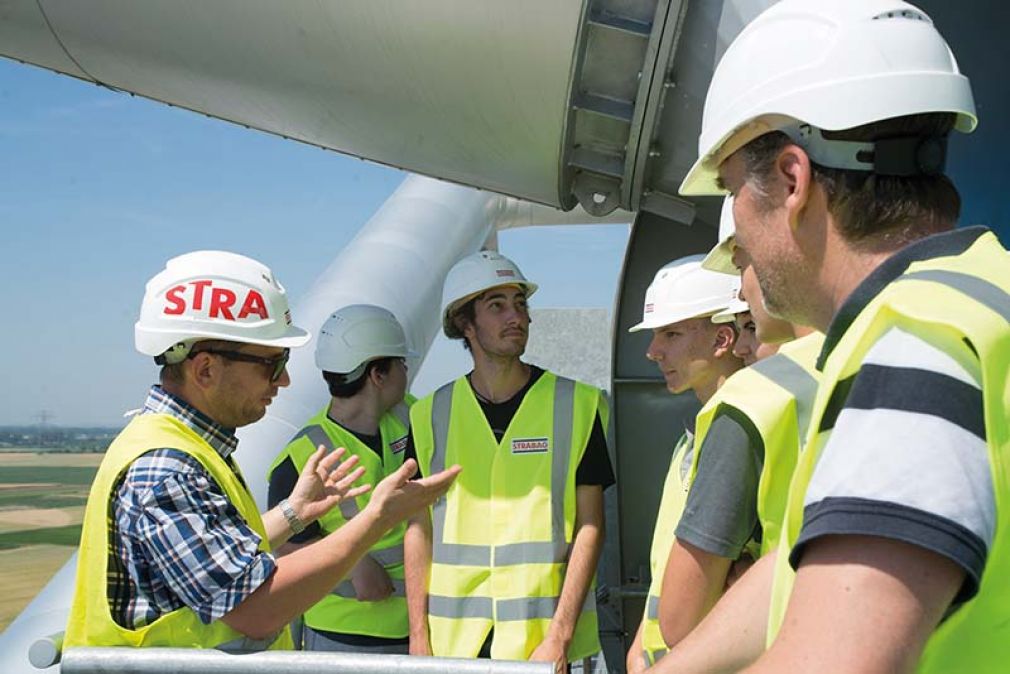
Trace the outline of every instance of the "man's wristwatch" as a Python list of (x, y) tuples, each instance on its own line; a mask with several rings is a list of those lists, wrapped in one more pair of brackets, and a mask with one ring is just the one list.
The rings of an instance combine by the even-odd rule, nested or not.
[(278, 505), (282, 513), (286, 520), (293, 535), (301, 534), (306, 529), (306, 525), (299, 517), (287, 499), (282, 499)]

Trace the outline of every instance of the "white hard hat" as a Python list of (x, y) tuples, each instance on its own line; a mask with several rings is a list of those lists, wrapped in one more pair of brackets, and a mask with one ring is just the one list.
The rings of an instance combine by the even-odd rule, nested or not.
[(442, 316), (443, 329), (446, 335), (451, 338), (459, 337), (450, 319), (457, 309), (468, 301), (486, 290), (503, 285), (516, 285), (522, 288), (528, 298), (534, 294), (538, 286), (527, 280), (513, 261), (497, 252), (484, 250), (465, 257), (454, 265), (448, 273), (443, 287)]
[(675, 260), (661, 268), (646, 291), (642, 322), (630, 328), (629, 332), (658, 328), (692, 318), (706, 317), (727, 308), (735, 297), (735, 290), (739, 282), (737, 276), (705, 270), (701, 265), (702, 255), (694, 255)]
[[(762, 13), (741, 32), (730, 46), (715, 70), (705, 102), (698, 158), (679, 189), (683, 195), (718, 194), (724, 192), (716, 183), (718, 167), (726, 158), (752, 140), (771, 131), (783, 130), (802, 146), (815, 145), (810, 158), (828, 167), (873, 169), (872, 159), (856, 161), (852, 142), (824, 140), (817, 130), (842, 130), (892, 118), (923, 113), (948, 112), (957, 114), (956, 129), (970, 133), (977, 123), (969, 80), (961, 74), (952, 52), (927, 15), (914, 6), (899, 0), (783, 0)], [(847, 143), (850, 149), (838, 152)]]
[(702, 262), (702, 267), (708, 270), (730, 274), (738, 274), (739, 272), (732, 260), (735, 231), (735, 222), (732, 211), (733, 203), (733, 196), (727, 196), (724, 200), (721, 211), (718, 233), (718, 244), (707, 254)]
[(734, 290), (734, 296), (727, 308), (713, 315), (711, 319), (713, 323), (719, 324), (733, 322), (737, 314), (751, 311), (749, 305), (745, 300), (740, 298), (740, 294), (741, 288), (739, 278)]
[(315, 364), (322, 371), (344, 374), (352, 373), (371, 360), (384, 357), (396, 357), (413, 358), (417, 355), (409, 349), (404, 330), (392, 312), (377, 306), (360, 304), (343, 307), (330, 315), (320, 329), (315, 348)]
[(160, 364), (180, 362), (186, 358), (193, 343), (201, 340), (216, 339), (252, 344), (290, 348), (303, 345), (311, 339), (309, 333), (293, 325), (285, 291), (267, 267), (253, 259), (237, 254), (219, 251), (197, 251), (169, 259), (165, 268), (147, 283), (139, 320), (135, 325), (135, 342), (137, 350), (146, 355), (154, 356)]

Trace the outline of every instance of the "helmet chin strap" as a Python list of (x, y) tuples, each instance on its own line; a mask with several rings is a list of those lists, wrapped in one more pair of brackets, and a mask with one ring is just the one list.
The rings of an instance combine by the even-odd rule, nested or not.
[(830, 168), (868, 172), (886, 176), (909, 177), (942, 175), (945, 169), (947, 145), (947, 136), (902, 136), (867, 142), (851, 141), (825, 138), (822, 130), (807, 124), (799, 124), (780, 129), (808, 154), (814, 163)]

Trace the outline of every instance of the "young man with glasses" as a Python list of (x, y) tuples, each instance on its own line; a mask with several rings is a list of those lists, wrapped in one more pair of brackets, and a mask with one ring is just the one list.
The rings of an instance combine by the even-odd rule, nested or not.
[(408, 482), (416, 467), (410, 462), (375, 487), (369, 505), (346, 528), (279, 560), (270, 551), (345, 499), (357, 497), (369, 487), (350, 487), (363, 472), (354, 458), (340, 464), (341, 451), (326, 455), (322, 447), (309, 458), (289, 497), (261, 516), (231, 455), (238, 447), (234, 429), (260, 420), (279, 389), (291, 383), (285, 368), (289, 349), (307, 343), (309, 334), (291, 324), (285, 291), (265, 266), (246, 257), (217, 251), (201, 251), (174, 258), (148, 283), (136, 332), (137, 349), (162, 366), (161, 384), (151, 388), (143, 409), (109, 447), (90, 492), (81, 539), (75, 593), (64, 641), (65, 649), (80, 646), (184, 647), (246, 649), (293, 647), (287, 623), (329, 592), (389, 529), (445, 491), (456, 476), (453, 468), (424, 480)]

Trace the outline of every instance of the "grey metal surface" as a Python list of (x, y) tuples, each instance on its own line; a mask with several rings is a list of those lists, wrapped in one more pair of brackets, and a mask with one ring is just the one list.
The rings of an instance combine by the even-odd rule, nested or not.
[(621, 596), (627, 648), (642, 615), (645, 590), (649, 581), (649, 550), (664, 479), (675, 442), (701, 406), (691, 393), (675, 396), (669, 393), (654, 364), (645, 358), (652, 331), (628, 333), (628, 328), (641, 320), (645, 290), (657, 270), (665, 263), (682, 256), (707, 251), (716, 241), (716, 228), (699, 223), (689, 227), (649, 213), (641, 213), (634, 224), (626, 253), (614, 323), (614, 354), (613, 403), (617, 452), (618, 501), (619, 515), (617, 534), (620, 542), (620, 584), (617, 590)]
[[(0, 5), (0, 54), (272, 133), (436, 177), (567, 209), (578, 203), (595, 216), (615, 209), (644, 210), (689, 223), (697, 203), (705, 220), (711, 218), (709, 203), (679, 197), (676, 189), (694, 159), (703, 103), (717, 61), (741, 28), (775, 0), (517, 0), (505, 3), (440, 0), (406, 4), (392, 0), (218, 0), (212, 3), (190, 0), (4, 0)], [(1006, 62), (1010, 47), (1002, 37), (1009, 9), (999, 0), (979, 0), (968, 10), (953, 2), (920, 1), (951, 43), (978, 96), (985, 148), (1006, 147), (1007, 92), (998, 63)], [(982, 162), (999, 176), (998, 151), (989, 151)], [(997, 200), (987, 198), (984, 220), (996, 223)], [(977, 154), (964, 174), (974, 180), (979, 174)]]
[(445, 674), (449, 672), (461, 674), (552, 674), (552, 663), (539, 663), (491, 660), (413, 657), (407, 656), (296, 652), (264, 652), (235, 655), (211, 649), (202, 650), (157, 648), (141, 649), (117, 648), (76, 648), (65, 651), (60, 668), (61, 674), (223, 674), (384, 674), (392, 672), (404, 674)]
[(37, 640), (30, 645), (28, 653), (28, 659), (31, 665), (37, 669), (45, 669), (59, 663), (63, 646), (64, 633), (62, 631)]
[(57, 667), (50, 667), (44, 670), (34, 668), (29, 663), (29, 653), (36, 642), (45, 637), (62, 632), (66, 626), (68, 609), (75, 579), (77, 554), (75, 552), (68, 561), (56, 574), (42, 590), (0, 635), (0, 671), (4, 674), (39, 674), (43, 671), (52, 673), (58, 671)]
[(679, 184), (697, 157), (697, 137), (700, 129), (703, 106), (711, 76), (723, 52), (746, 24), (764, 9), (773, 4), (774, 0), (730, 0), (715, 2), (703, 1), (686, 2), (686, 10), (667, 24), (664, 56), (667, 60), (662, 69), (666, 76), (664, 88), (653, 88), (654, 97), (649, 103), (651, 116), (647, 121), (651, 126), (644, 132), (649, 138), (649, 158), (641, 158), (635, 178), (637, 189), (628, 206), (631, 210), (643, 209), (673, 217), (678, 215), (671, 210), (683, 199), (678, 196)]
[(52, 31), (40, 4), (31, 0), (4, 0), (0, 5), (0, 54), (24, 62), (47, 68), (83, 79), (91, 79), (69, 56)]
[[(568, 82), (583, 3), (516, 0), (506, 3), (439, 0), (407, 4), (393, 0), (290, 1), (254, 0), (147, 0), (5, 0), (13, 14), (29, 16), (1, 31), (0, 53), (99, 81), (109, 86), (269, 132), (420, 173), (558, 206), (559, 141), (568, 109)], [(51, 44), (56, 38), (81, 68), (72, 68), (52, 57), (59, 50), (47, 49), (41, 57), (35, 44)], [(39, 30), (37, 5), (44, 10), (53, 34)]]

